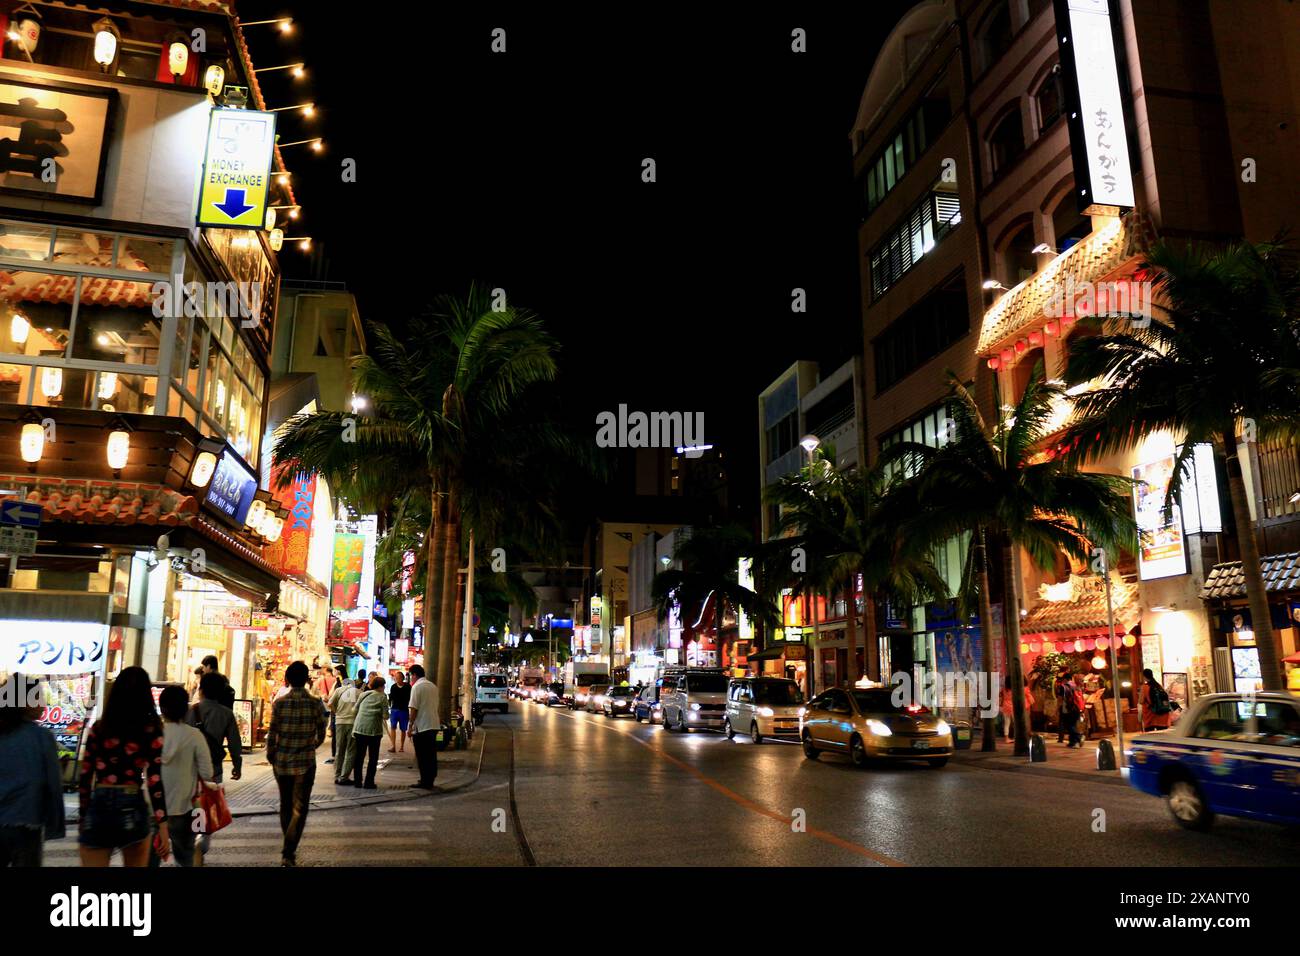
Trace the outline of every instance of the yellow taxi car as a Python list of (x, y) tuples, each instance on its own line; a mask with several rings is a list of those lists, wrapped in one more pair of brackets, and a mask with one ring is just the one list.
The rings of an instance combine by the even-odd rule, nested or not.
[(800, 737), (806, 758), (815, 759), (823, 752), (846, 753), (855, 765), (863, 766), (874, 759), (919, 759), (936, 768), (946, 764), (953, 751), (953, 737), (950, 725), (920, 704), (895, 704), (892, 689), (884, 687), (827, 690), (807, 703), (800, 714)]

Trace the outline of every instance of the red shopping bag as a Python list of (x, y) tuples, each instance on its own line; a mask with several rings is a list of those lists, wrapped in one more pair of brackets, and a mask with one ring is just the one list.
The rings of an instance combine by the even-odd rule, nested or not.
[(209, 834), (216, 833), (232, 823), (232, 816), (224, 795), (224, 789), (219, 785), (210, 786), (200, 779), (196, 796), (195, 807), (199, 814), (202, 828), (199, 832)]

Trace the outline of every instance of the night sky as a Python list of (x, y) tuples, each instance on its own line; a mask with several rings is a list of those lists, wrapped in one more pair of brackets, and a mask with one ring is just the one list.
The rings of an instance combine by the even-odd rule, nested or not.
[[(282, 252), (285, 277), (342, 279), (358, 297), (365, 321), (407, 322), (438, 292), (463, 292), (472, 280), (505, 288), (513, 303), (537, 310), (562, 342), (563, 408), (594, 440), (596, 412), (626, 403), (634, 410), (705, 411), (706, 433), (731, 459), (733, 504), (757, 505), (756, 394), (797, 358), (820, 360), (827, 373), (861, 348), (859, 285), (849, 131), (876, 51), (909, 3), (880, 0), (817, 14), (764, 12), (738, 20), (693, 5), (678, 12), (633, 7), (609, 17), (450, 11), (445, 4), (353, 5), (240, 0), (243, 21), (293, 15), (297, 29), (287, 38), (270, 26), (246, 29), (257, 67), (305, 60), (309, 75), (295, 82), (284, 72), (261, 75), (269, 107), (313, 100), (321, 111), (315, 122), (282, 113), (281, 140), (324, 135), (327, 151), (285, 150), (304, 215), (287, 233), (313, 235), (317, 253)], [(792, 288), (807, 289), (808, 314), (791, 315)], [(807, 29), (808, 53), (791, 53), (791, 29)], [(341, 182), (340, 161), (357, 159), (357, 183)], [(491, 30), (505, 28), (507, 53), (490, 52)], [(658, 182), (641, 182), (643, 158), (656, 159)]]

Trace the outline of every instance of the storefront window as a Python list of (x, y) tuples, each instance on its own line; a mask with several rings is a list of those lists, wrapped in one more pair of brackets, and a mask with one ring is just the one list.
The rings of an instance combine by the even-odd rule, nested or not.
[(41, 261), (48, 258), (53, 230), (47, 226), (25, 223), (5, 222), (0, 224), (0, 257)]
[(77, 277), (22, 270), (0, 271), (0, 346), (6, 354), (32, 356), (64, 356), (71, 333), (74, 302), (76, 298)]
[(85, 276), (81, 279), (79, 306), (76, 317), (72, 358), (140, 365), (157, 365), (162, 320), (156, 317), (150, 283)]
[(28, 400), (28, 390), (33, 369), (28, 366), (5, 364), (0, 364), (0, 403), (9, 404), (26, 404)]

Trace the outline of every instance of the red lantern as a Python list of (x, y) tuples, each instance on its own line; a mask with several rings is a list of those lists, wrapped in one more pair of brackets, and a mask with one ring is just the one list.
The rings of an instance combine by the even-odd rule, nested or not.
[(1055, 336), (1060, 332), (1060, 326), (1057, 320), (1053, 319), (1048, 321), (1045, 326), (1046, 335)]
[(1097, 642), (1093, 639), (1086, 639), (1084, 642), (1084, 646), (1087, 651), (1092, 651), (1097, 647)]
[(993, 370), (998, 370), (1001, 364), (1000, 358), (996, 356), (987, 358), (987, 367)]
[(1022, 354), (1026, 352), (1028, 348), (1028, 343), (1023, 339), (1015, 341), (1015, 350), (1018, 354)]
[(1014, 360), (1014, 353), (1012, 349), (1008, 348), (1001, 351), (1001, 364), (1008, 367), (1011, 366)]
[(1044, 340), (1043, 333), (1040, 331), (1031, 331), (1028, 338), (1030, 346), (1039, 347), (1043, 346)]

